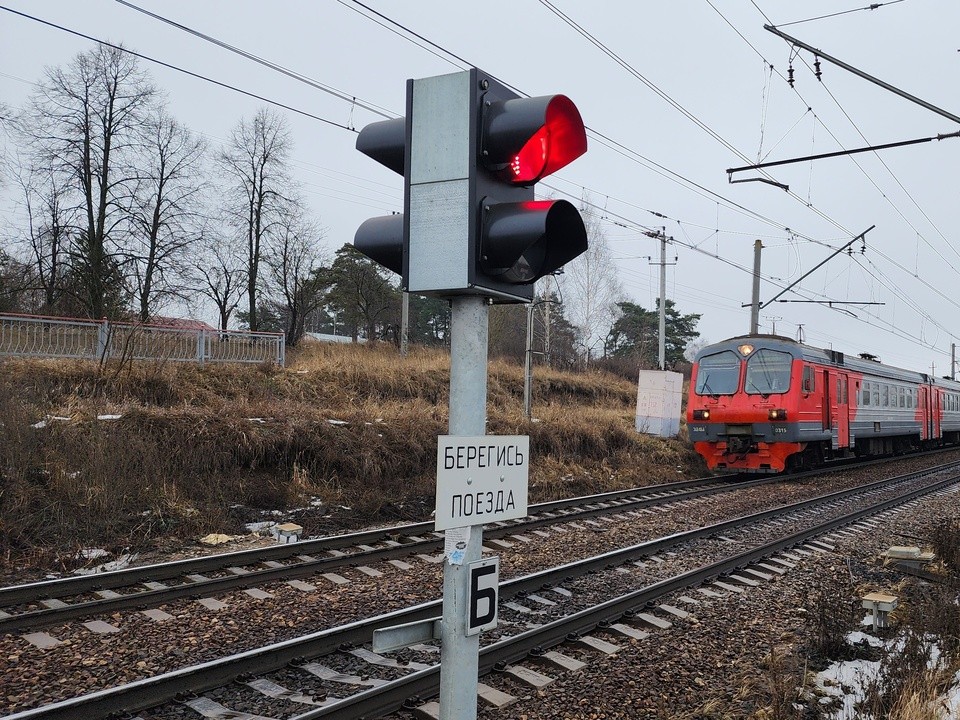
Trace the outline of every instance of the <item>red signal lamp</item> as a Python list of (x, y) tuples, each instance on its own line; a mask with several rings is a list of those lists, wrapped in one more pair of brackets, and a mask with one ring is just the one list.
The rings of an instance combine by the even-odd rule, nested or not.
[(519, 98), (491, 103), (485, 118), (485, 126), (483, 155), (487, 165), (504, 181), (517, 185), (531, 185), (564, 167), (585, 153), (588, 148), (584, 124), (576, 105), (563, 94), (532, 98)]

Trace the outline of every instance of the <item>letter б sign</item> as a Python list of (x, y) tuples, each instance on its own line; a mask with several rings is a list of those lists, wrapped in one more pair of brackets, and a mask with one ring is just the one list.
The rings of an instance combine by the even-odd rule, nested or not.
[(443, 530), (527, 517), (527, 505), (529, 464), (529, 438), (525, 436), (438, 436), (435, 530)]

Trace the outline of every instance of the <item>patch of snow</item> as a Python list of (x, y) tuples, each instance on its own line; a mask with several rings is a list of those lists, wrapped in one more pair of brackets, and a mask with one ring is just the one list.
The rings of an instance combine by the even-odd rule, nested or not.
[(874, 636), (858, 631), (850, 632), (846, 637), (847, 644), (856, 645), (866, 643), (872, 647), (881, 647), (884, 645), (884, 641)]
[[(879, 676), (880, 661), (854, 660), (834, 663), (816, 676), (816, 685), (823, 697), (819, 700), (822, 705), (839, 702), (839, 708), (829, 716), (833, 720), (875, 720), (872, 716), (860, 714), (856, 706), (864, 697), (866, 687)], [(947, 720), (960, 717), (960, 671), (954, 678), (953, 685), (946, 695), (939, 700), (937, 711), (942, 720)], [(884, 647), (886, 653), (895, 655), (903, 650), (904, 637), (884, 641), (865, 633), (854, 631), (847, 635), (846, 641), (852, 645), (866, 643), (873, 647)], [(940, 658), (940, 647), (934, 638), (929, 638), (929, 652), (928, 667), (936, 668)]]
[(245, 524), (245, 528), (248, 532), (258, 534), (268, 534), (270, 533), (261, 532), (275, 527), (277, 523), (273, 521), (262, 521), (258, 522), (254, 522)]
[(78, 556), (90, 560), (97, 559), (111, 555), (110, 551), (100, 548), (85, 548), (78, 551)]
[(90, 575), (124, 569), (128, 567), (135, 561), (138, 556), (137, 554), (125, 554), (112, 561), (99, 565), (93, 568), (81, 568), (74, 571), (75, 575)]
[(855, 706), (864, 699), (864, 689), (878, 674), (880, 663), (876, 661), (855, 660), (832, 663), (829, 667), (817, 674), (816, 682), (818, 690), (825, 696), (819, 701), (823, 704), (827, 704), (834, 700), (840, 704), (838, 710), (830, 716), (836, 720), (853, 720), (859, 717)]
[(345, 421), (334, 419), (328, 419), (327, 422), (332, 425), (340, 426), (350, 424), (346, 421)]
[(46, 415), (45, 418), (31, 425), (32, 428), (41, 429), (47, 427), (49, 423), (53, 421), (60, 422), (69, 422), (72, 418), (64, 416), (56, 416)]
[(96, 419), (103, 421), (114, 421), (122, 418), (122, 414), (104, 414), (102, 415), (98, 415)]
[(941, 717), (945, 720), (960, 717), (960, 671), (955, 675), (952, 687), (944, 698), (942, 704)]
[(258, 424), (265, 424), (267, 419), (258, 417), (253, 417), (255, 418), (248, 418), (248, 421)]

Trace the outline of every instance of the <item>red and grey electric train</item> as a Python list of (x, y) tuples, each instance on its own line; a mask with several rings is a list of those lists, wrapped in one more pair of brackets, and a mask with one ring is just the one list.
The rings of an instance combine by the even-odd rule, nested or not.
[(830, 459), (896, 453), (960, 441), (960, 382), (887, 366), (865, 356), (850, 358), (840, 352), (803, 345), (788, 338), (769, 335), (752, 335), (734, 338), (706, 347), (697, 354), (692, 372), (686, 417), (689, 436), (710, 469), (744, 472), (773, 473), (816, 466)]

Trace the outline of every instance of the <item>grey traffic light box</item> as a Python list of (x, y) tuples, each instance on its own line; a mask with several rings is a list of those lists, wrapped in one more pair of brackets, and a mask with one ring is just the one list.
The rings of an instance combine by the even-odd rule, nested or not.
[(408, 291), (414, 293), (453, 294), (470, 291), (469, 270), (472, 264), (470, 200), (477, 127), (475, 106), (476, 88), (476, 70), (410, 81), (408, 92), (408, 114), (410, 118), (409, 235), (405, 274)]

